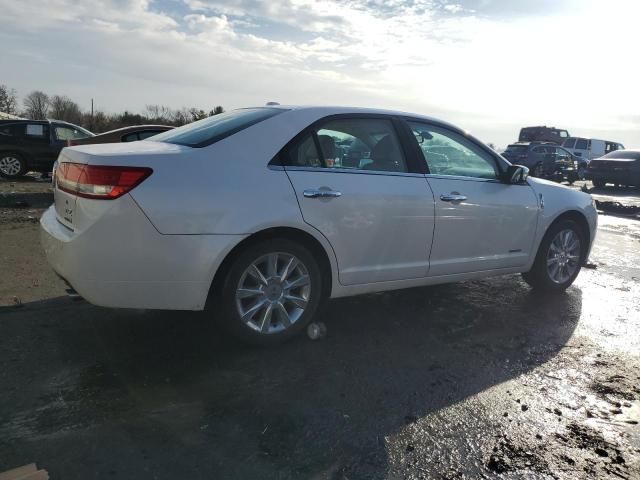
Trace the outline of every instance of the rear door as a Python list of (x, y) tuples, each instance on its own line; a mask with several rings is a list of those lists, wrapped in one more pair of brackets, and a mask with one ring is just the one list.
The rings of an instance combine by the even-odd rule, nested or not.
[(285, 168), (294, 188), (305, 222), (316, 228), (328, 239), (337, 257), (340, 284), (348, 285), (427, 277), (434, 224), (434, 199), (422, 173), (415, 172), (411, 165), (411, 156), (403, 149), (394, 121), (388, 117), (342, 117), (323, 120), (297, 137), (285, 151)]
[[(500, 170), (495, 157), (490, 152), (464, 136), (447, 128), (425, 122), (409, 121), (409, 125), (419, 146), (429, 170), (426, 177), (435, 197), (436, 215), (429, 275), (436, 276), (483, 271), (524, 266), (532, 255), (539, 211), (536, 195), (530, 185), (514, 185), (502, 183), (498, 179)], [(449, 146), (450, 153), (443, 156), (440, 152), (443, 145)]]
[(30, 156), (30, 164), (44, 169), (48, 169), (50, 165), (54, 162), (57, 155), (53, 154), (51, 148), (51, 133), (49, 124), (42, 122), (34, 122), (25, 124), (22, 138), (22, 142), (24, 146), (24, 151)]

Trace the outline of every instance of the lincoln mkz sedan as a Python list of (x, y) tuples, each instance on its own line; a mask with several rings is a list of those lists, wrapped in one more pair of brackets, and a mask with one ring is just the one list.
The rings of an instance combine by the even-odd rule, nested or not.
[(277, 106), (241, 109), (211, 117), (134, 143), (77, 146), (61, 150), (54, 176), (55, 203), (41, 218), (43, 245), (50, 265), (86, 300), (100, 306), (151, 309), (205, 310), (243, 340), (259, 343), (276, 343), (305, 329), (324, 299), (518, 273), (536, 290), (562, 291), (572, 284), (588, 256), (597, 229), (597, 214), (589, 195), (543, 180), (528, 177), (526, 168), (512, 164), (461, 129), (422, 115), (371, 109)]

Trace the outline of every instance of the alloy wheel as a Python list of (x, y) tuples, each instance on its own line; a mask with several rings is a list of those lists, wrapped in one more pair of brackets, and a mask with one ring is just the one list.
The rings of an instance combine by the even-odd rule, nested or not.
[(20, 159), (16, 157), (11, 155), (0, 157), (0, 172), (8, 176), (13, 176), (18, 175), (21, 170), (22, 166)]
[(547, 255), (547, 272), (550, 278), (554, 283), (561, 284), (567, 282), (575, 273), (579, 267), (581, 256), (581, 245), (580, 240), (576, 232), (570, 229), (566, 229), (559, 232), (554, 238), (550, 245)]
[(235, 294), (237, 311), (243, 323), (258, 333), (265, 334), (279, 333), (289, 328), (302, 317), (309, 303), (311, 292), (311, 284), (309, 272), (303, 262), (293, 255), (282, 252), (274, 252), (262, 256), (250, 264), (241, 275)]

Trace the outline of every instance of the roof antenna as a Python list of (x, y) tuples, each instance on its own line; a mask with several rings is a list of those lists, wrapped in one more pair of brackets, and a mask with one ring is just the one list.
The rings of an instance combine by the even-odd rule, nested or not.
[(266, 103), (266, 106), (276, 106), (281, 104), (279, 103), (274, 101), (270, 101)]

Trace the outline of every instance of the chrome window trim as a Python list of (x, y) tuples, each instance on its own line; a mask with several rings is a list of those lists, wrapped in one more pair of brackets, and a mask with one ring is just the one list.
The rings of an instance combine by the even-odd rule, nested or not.
[(424, 174), (425, 178), (430, 179), (430, 178), (437, 179), (445, 179), (466, 181), (470, 181), (492, 183), (505, 183), (496, 178), (492, 179), (455, 175), (431, 174)]
[[(425, 175), (421, 173), (403, 172), (397, 172), (381, 171), (357, 169), (337, 168), (311, 167), (289, 166), (283, 166), (277, 169), (282, 169), (286, 171), (302, 171), (322, 173), (335, 173), (352, 174), (375, 175), (391, 176), (410, 177), (417, 177), (424, 178)], [(277, 166), (269, 166), (269, 168), (273, 168)]]

